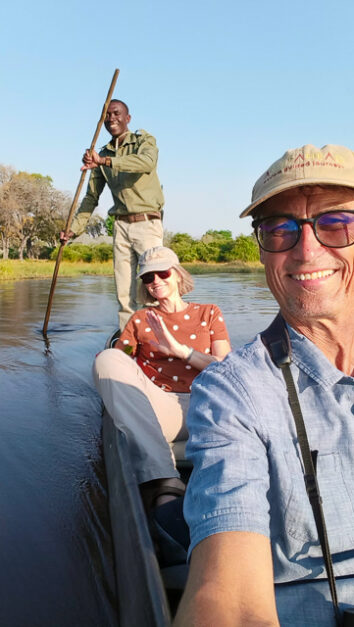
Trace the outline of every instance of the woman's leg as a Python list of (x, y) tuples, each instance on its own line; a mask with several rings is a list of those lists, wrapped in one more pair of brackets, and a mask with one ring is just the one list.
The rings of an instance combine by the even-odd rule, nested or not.
[(157, 479), (179, 477), (166, 437), (169, 442), (186, 435), (185, 424), (185, 417), (188, 406), (189, 395), (181, 395), (165, 392), (156, 386), (148, 379), (134, 360), (118, 349), (108, 349), (98, 354), (93, 367), (93, 375), (97, 389), (101, 396), (108, 412), (116, 425), (124, 431), (128, 440), (133, 468), (136, 474), (138, 483), (144, 483)]

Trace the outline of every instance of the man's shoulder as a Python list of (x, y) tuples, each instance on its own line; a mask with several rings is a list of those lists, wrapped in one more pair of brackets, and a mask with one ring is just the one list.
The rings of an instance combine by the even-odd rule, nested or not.
[(228, 354), (222, 362), (214, 362), (207, 368), (208, 374), (213, 372), (217, 376), (225, 377), (230, 380), (241, 382), (246, 385), (251, 384), (257, 385), (257, 382), (266, 380), (268, 377), (273, 378), (279, 376), (279, 370), (273, 363), (267, 350), (262, 341), (260, 334), (257, 334), (256, 337), (244, 345), (234, 349)]
[(134, 138), (135, 136), (135, 141), (139, 142), (137, 143), (148, 142), (154, 144), (156, 144), (156, 140), (154, 136), (144, 129), (139, 129), (132, 133), (131, 134)]

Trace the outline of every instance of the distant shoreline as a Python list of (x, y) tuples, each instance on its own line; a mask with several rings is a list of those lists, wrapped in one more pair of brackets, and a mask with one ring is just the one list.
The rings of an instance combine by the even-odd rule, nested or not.
[[(17, 260), (0, 260), (0, 281), (8, 281), (13, 280), (51, 278), (54, 272), (55, 262), (50, 260), (26, 260), (22, 261)], [(183, 267), (191, 273), (196, 275), (209, 274), (232, 273), (244, 273), (263, 272), (263, 265), (259, 262), (249, 262), (236, 261), (228, 263), (208, 263), (198, 262), (182, 263)], [(101, 262), (103, 263), (74, 262), (62, 261), (59, 270), (59, 276), (72, 277), (87, 275), (113, 276), (113, 261)]]

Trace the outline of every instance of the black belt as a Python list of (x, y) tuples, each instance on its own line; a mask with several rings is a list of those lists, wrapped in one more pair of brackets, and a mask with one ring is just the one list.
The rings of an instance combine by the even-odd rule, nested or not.
[(117, 220), (121, 220), (126, 222), (131, 223), (149, 220), (160, 219), (161, 219), (161, 214), (157, 212), (151, 212), (147, 213), (127, 214), (121, 215), (117, 215), (116, 218)]

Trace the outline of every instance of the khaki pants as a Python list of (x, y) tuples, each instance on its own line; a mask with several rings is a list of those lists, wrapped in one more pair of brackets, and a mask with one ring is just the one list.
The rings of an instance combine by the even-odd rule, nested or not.
[(127, 437), (133, 468), (139, 484), (155, 479), (179, 477), (168, 442), (187, 439), (186, 416), (189, 404), (190, 395), (163, 391), (149, 380), (134, 360), (118, 349), (106, 349), (98, 355), (93, 366), (93, 374), (96, 387), (115, 425), (123, 430)]
[(133, 312), (139, 308), (136, 298), (136, 275), (139, 256), (149, 248), (162, 245), (163, 235), (163, 230), (162, 223), (160, 219), (142, 221), (130, 223), (116, 219), (114, 225), (113, 255), (114, 261), (114, 270), (116, 289), (119, 306), (119, 317), (120, 329), (122, 330)]

